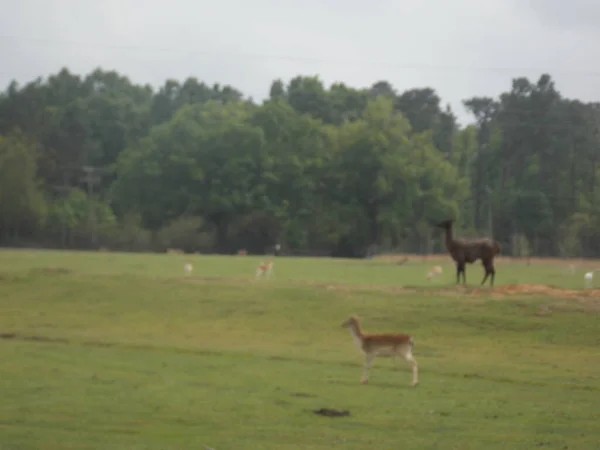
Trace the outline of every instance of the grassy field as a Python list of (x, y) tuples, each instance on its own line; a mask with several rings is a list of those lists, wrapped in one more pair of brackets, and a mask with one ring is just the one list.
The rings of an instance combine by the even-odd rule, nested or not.
[[(157, 255), (0, 250), (0, 375), (2, 394), (0, 405), (0, 449), (202, 449), (204, 444), (215, 449), (462, 449), (600, 449), (600, 290), (583, 290), (583, 273), (596, 262), (579, 263), (575, 275), (567, 274), (565, 262), (497, 262), (497, 287), (479, 289), (482, 273), (480, 265), (467, 267), (468, 289), (454, 286), (455, 274), (448, 259), (432, 260), (413, 258), (401, 266), (391, 259), (355, 260), (277, 258), (272, 280), (253, 281), (253, 271), (260, 258), (192, 255)], [(363, 359), (341, 322), (351, 314), (359, 314), (367, 331), (402, 331), (414, 334), (422, 384), (411, 389), (409, 368), (403, 362), (376, 360), (368, 385), (359, 385)], [(350, 416), (333, 418), (313, 414), (319, 408), (350, 410)], [(428, 266), (441, 263), (445, 273), (431, 283), (424, 279)], [(191, 276), (184, 276), (183, 266), (187, 260), (195, 267)]]

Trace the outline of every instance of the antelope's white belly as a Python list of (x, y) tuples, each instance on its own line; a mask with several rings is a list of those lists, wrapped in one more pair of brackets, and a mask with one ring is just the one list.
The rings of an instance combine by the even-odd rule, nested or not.
[(390, 347), (384, 347), (377, 349), (375, 352), (377, 356), (388, 357), (395, 356), (397, 355), (397, 351)]

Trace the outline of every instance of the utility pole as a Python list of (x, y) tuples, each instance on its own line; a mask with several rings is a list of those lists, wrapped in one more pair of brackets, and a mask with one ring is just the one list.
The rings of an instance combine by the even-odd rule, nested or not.
[[(63, 200), (67, 200), (66, 199), (73, 188), (70, 184), (70, 180), (69, 173), (73, 168), (67, 165), (62, 167), (62, 173), (63, 181), (62, 185), (52, 185), (51, 187)], [(61, 216), (61, 245), (64, 249), (67, 245), (67, 225), (65, 222), (65, 218)]]
[(91, 243), (95, 247), (97, 241), (96, 228), (96, 215), (94, 203), (94, 187), (100, 183), (104, 170), (100, 168), (91, 166), (83, 166), (82, 169), (84, 173), (82, 180), (87, 185), (88, 203), (88, 219)]
[(488, 234), (490, 239), (494, 238), (493, 237), (493, 221), (492, 200), (492, 194), (493, 192), (490, 187), (486, 185), (485, 189), (487, 193), (488, 201)]

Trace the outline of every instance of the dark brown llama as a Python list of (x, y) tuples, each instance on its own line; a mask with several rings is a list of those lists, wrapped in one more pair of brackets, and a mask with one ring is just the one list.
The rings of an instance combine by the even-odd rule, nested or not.
[(483, 286), (489, 275), (490, 279), (490, 286), (493, 286), (495, 276), (494, 257), (500, 253), (501, 247), (497, 241), (487, 238), (468, 239), (454, 238), (452, 228), (453, 220), (446, 220), (436, 225), (436, 226), (445, 230), (445, 246), (456, 263), (457, 273), (457, 284), (459, 284), (461, 272), (463, 276), (463, 284), (466, 284), (466, 279), (465, 264), (470, 264), (480, 259), (485, 270), (485, 275), (481, 283)]

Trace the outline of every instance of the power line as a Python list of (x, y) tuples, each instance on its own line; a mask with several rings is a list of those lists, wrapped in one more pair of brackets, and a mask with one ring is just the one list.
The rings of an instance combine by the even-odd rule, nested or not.
[(600, 71), (582, 68), (572, 69), (561, 67), (548, 68), (532, 67), (489, 67), (457, 65), (438, 65), (419, 62), (381, 61), (349, 59), (336, 59), (300, 56), (264, 54), (243, 52), (234, 52), (214, 51), (203, 49), (195, 49), (185, 50), (180, 47), (169, 47), (133, 44), (118, 44), (102, 42), (89, 42), (8, 35), (0, 36), (0, 41), (12, 41), (51, 46), (69, 46), (92, 47), (126, 51), (135, 51), (188, 54), (222, 57), (226, 56), (242, 58), (267, 59), (284, 61), (325, 63), (354, 65), (387, 66), (405, 70), (459, 71), (466, 72), (531, 72), (554, 73), (566, 73), (574, 75), (594, 77), (600, 77)]
[[(496, 120), (490, 123), (499, 129), (509, 129), (531, 127), (541, 129), (547, 129), (562, 130), (566, 131), (571, 130), (587, 130), (594, 131), (598, 126), (588, 126), (584, 124), (577, 124), (565, 121), (556, 124), (539, 122), (522, 121), (511, 123), (503, 123)], [(477, 122), (475, 122), (468, 125), (477, 126)]]
[[(593, 120), (589, 118), (591, 124), (579, 123), (575, 123), (571, 121), (557, 121), (553, 123), (549, 121), (542, 121), (520, 120), (517, 122), (509, 122), (498, 117), (498, 114), (495, 114), (490, 117), (489, 123), (505, 129), (509, 128), (532, 127), (545, 129), (570, 130), (594, 130), (600, 127), (598, 120)], [(534, 111), (529, 108), (511, 108), (498, 111), (502, 114), (507, 114), (511, 116), (517, 116), (540, 115), (548, 110)], [(476, 117), (471, 117), (472, 122), (466, 124), (472, 126), (478, 126), (478, 121)], [(49, 75), (45, 81), (42, 77), (38, 77), (42, 82), (47, 81), (50, 77), (55, 75)], [(0, 100), (6, 91), (0, 91)], [(34, 81), (21, 85), (26, 86)], [(404, 113), (400, 108), (397, 112)], [(590, 104), (583, 103), (584, 107)], [(159, 93), (153, 91), (152, 95)], [(600, 117), (600, 110), (597, 115)], [(471, 112), (469, 115), (474, 116)]]

